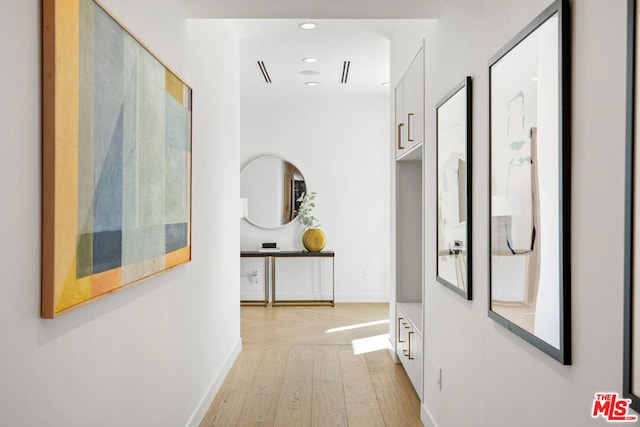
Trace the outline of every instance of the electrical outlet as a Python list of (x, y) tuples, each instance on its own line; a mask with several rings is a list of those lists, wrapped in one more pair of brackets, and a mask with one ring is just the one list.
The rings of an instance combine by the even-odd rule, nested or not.
[(440, 392), (442, 389), (442, 368), (438, 368), (437, 373), (437, 382)]

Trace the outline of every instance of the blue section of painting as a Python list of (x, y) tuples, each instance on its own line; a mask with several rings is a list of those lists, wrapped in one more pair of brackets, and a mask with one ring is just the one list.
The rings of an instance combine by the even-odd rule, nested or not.
[(95, 274), (107, 271), (121, 266), (122, 262), (121, 252), (122, 252), (122, 230), (116, 230), (114, 231), (110, 231), (98, 232), (93, 234), (93, 273)]
[(165, 228), (166, 248), (166, 253), (174, 251), (187, 246), (188, 244), (188, 223), (179, 223), (177, 224), (167, 224)]
[(123, 185), (123, 135), (122, 112), (118, 115), (118, 119), (106, 157), (101, 167), (97, 181), (94, 196), (94, 232), (120, 230), (122, 229)]
[(94, 203), (94, 232), (121, 230), (122, 226), (123, 139), (124, 68), (124, 32), (120, 26), (101, 9), (95, 6), (95, 44), (94, 59), (95, 63), (94, 86)]
[(183, 105), (178, 102), (174, 97), (167, 93), (165, 96), (165, 115), (166, 137), (166, 144), (170, 147), (186, 151), (190, 151), (190, 141), (187, 134), (188, 126), (188, 114)]

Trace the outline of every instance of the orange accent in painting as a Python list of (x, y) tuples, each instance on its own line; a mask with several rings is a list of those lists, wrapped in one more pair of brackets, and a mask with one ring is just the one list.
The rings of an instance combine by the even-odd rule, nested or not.
[(165, 268), (171, 268), (178, 265), (186, 262), (190, 260), (191, 256), (190, 247), (186, 247), (169, 253), (165, 255)]
[(122, 285), (122, 268), (117, 268), (106, 272), (98, 273), (93, 275), (93, 297), (95, 297), (106, 293), (118, 288)]
[(56, 40), (55, 107), (55, 144), (57, 148), (55, 155), (55, 231), (54, 297), (56, 312), (81, 302), (76, 300), (87, 293), (87, 282), (75, 280), (76, 266), (76, 238), (78, 227), (77, 211), (78, 203), (78, 161), (77, 157), (79, 141), (78, 131), (79, 103), (79, 61), (77, 52), (79, 51), (79, 0), (58, 1), (55, 13)]
[(184, 83), (177, 78), (172, 72), (167, 69), (165, 72), (165, 77), (166, 91), (181, 104), (185, 103), (184, 102)]

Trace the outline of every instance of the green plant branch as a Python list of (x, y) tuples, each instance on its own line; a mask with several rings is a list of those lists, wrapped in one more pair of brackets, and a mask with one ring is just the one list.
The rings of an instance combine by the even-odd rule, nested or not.
[(297, 217), (306, 229), (311, 229), (318, 228), (319, 226), (317, 218), (312, 215), (312, 211), (315, 206), (315, 199), (317, 194), (314, 191), (309, 193), (303, 193), (297, 201), (301, 202)]

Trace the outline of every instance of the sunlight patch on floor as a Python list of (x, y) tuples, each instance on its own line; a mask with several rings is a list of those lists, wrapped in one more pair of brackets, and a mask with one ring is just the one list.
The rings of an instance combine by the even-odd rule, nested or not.
[(381, 335), (373, 336), (365, 338), (353, 340), (352, 343), (353, 351), (354, 355), (357, 355), (376, 351), (388, 348), (390, 347), (389, 334), (383, 334)]
[(378, 325), (382, 324), (389, 323), (389, 319), (385, 319), (381, 320), (363, 323), (345, 326), (343, 327), (332, 328), (325, 331), (325, 333), (331, 333), (338, 332), (355, 329)]

